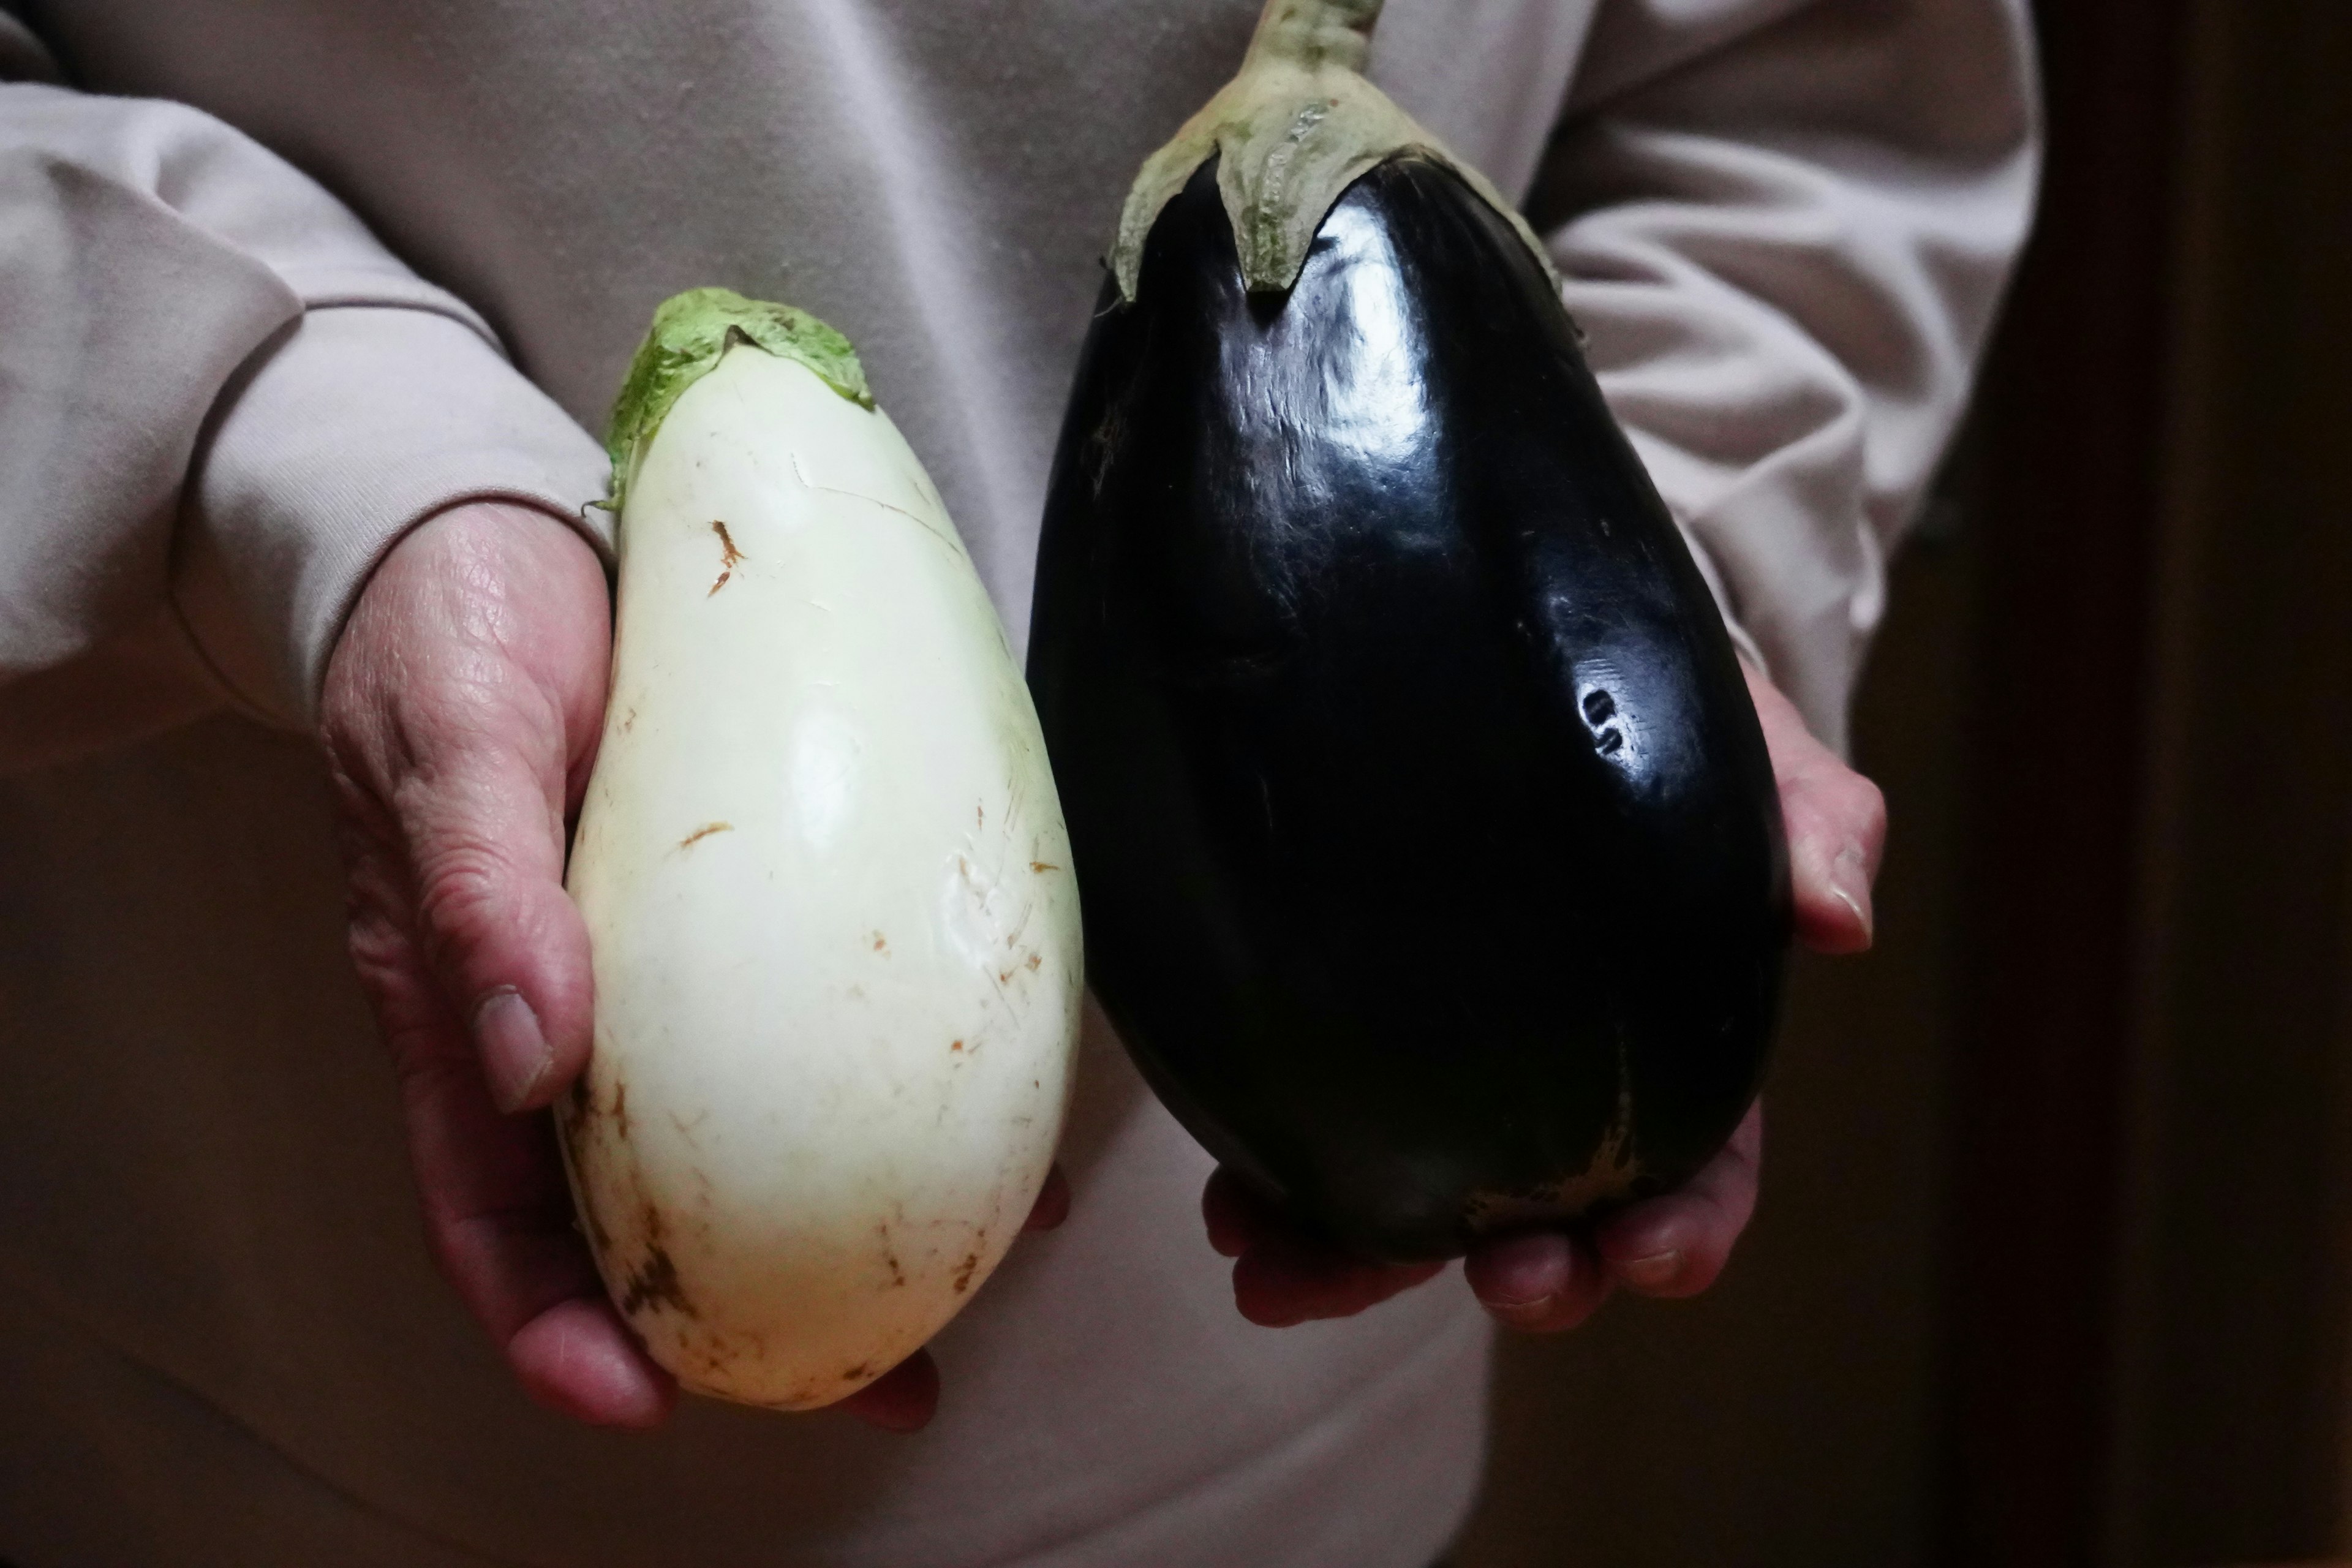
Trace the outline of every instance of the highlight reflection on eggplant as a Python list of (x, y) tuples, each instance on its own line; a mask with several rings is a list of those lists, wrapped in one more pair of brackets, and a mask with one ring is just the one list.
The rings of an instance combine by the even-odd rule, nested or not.
[(1760, 1084), (1789, 930), (1785, 847), (1769, 757), (1727, 634), (1685, 546), (1585, 365), (1548, 265), (1519, 221), (1385, 100), (1269, 184), (1255, 129), (1289, 114), (1310, 141), (1371, 89), (1356, 73), (1374, 4), (1274, 0), (1242, 76), (1146, 170), (1083, 354), (1049, 488), (1029, 668), (1082, 879), (1090, 981), (1157, 1091), (1204, 1145), (1324, 1233), (1367, 1255), (1400, 1259), (1457, 1255), (1483, 1234), (1575, 1215), (1678, 1184), (1723, 1145)]

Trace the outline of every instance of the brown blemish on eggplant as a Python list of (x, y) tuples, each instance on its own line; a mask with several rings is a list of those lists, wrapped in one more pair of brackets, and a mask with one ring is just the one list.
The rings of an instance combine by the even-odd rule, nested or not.
[(1473, 1234), (1482, 1236), (1532, 1223), (1580, 1219), (1597, 1208), (1618, 1204), (1634, 1193), (1644, 1173), (1634, 1149), (1634, 1107), (1629, 1072), (1621, 1044), (1617, 1108), (1584, 1172), (1519, 1192), (1473, 1191), (1464, 1204), (1464, 1221)]
[(889, 1226), (885, 1222), (877, 1224), (876, 1228), (882, 1243), (884, 1261), (891, 1275), (891, 1283), (894, 1288), (903, 1288), (907, 1281), (902, 1267), (892, 1242)]
[(966, 1292), (981, 1261), (981, 1253), (977, 1246), (959, 1264), (957, 1272), (952, 1281), (952, 1289), (959, 1295)]
[(620, 1141), (626, 1141), (630, 1135), (631, 1122), (626, 1107), (627, 1088), (625, 1082), (615, 1085), (611, 1113), (616, 1136)]
[(733, 830), (730, 823), (721, 821), (707, 824), (682, 839), (677, 847), (682, 851), (713, 834)]
[(1061, 869), (1058, 866), (1054, 864), (1033, 860), (1030, 864), (1030, 868), (1034, 873), (1040, 874)]
[(628, 710), (618, 727), (620, 731), (625, 734), (632, 731), (637, 718), (637, 710), (633, 707)]
[(841, 1375), (844, 1382), (858, 1382), (869, 1376), (871, 1372), (871, 1362), (860, 1363), (845, 1371)]
[(961, 1053), (965, 1047), (964, 1042), (961, 1037), (951, 1041), (950, 1049), (951, 1053)]
[(734, 568), (746, 559), (734, 543), (727, 526), (723, 521), (714, 521), (711, 524), (722, 545), (721, 572), (706, 597), (713, 596), (730, 582)]
[[(684, 1293), (673, 1258), (656, 1240), (649, 1245), (646, 1258), (625, 1280), (621, 1308), (625, 1316), (634, 1317), (651, 1307), (667, 1307), (691, 1319), (698, 1315)], [(655, 1218), (649, 1209), (649, 1220)]]
[(593, 1188), (587, 1180), (586, 1149), (595, 1101), (585, 1073), (575, 1079), (567, 1091), (569, 1114), (556, 1117), (558, 1135), (562, 1142), (572, 1170), (583, 1173), (575, 1209), (574, 1226), (585, 1236), (600, 1259), (610, 1250), (611, 1239), (598, 1217)]
[(1026, 961), (1025, 966), (1033, 972), (1038, 970), (1042, 963), (1042, 955), (1033, 952)]
[(610, 1086), (613, 1092), (609, 1102), (601, 1098), (593, 1068), (574, 1080), (571, 1092), (572, 1110), (583, 1123), (593, 1123), (597, 1118), (608, 1118), (625, 1110), (625, 1083), (615, 1083)]
[(873, 933), (872, 950), (877, 952), (887, 952), (887, 941), (883, 933), (877, 931)]

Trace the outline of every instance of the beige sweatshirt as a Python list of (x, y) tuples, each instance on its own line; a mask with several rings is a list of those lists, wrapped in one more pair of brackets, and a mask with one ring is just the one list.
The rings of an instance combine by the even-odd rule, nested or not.
[[(408, 526), (461, 499), (503, 495), (574, 520), (604, 480), (593, 428), (654, 303), (700, 282), (793, 300), (844, 329), (946, 496), (1018, 646), (1050, 444), (1118, 200), (1137, 164), (1237, 63), (1257, 0), (52, 0), (1, 2), (0, 211), (0, 1554), (28, 1568), (92, 1565), (787, 1564), (1420, 1568), (1466, 1509), (1478, 1467), (1486, 1336), (1455, 1277), (1350, 1321), (1268, 1332), (1242, 1322), (1196, 1218), (1205, 1161), (1142, 1090), (1097, 1020), (1066, 1153), (1079, 1201), (1066, 1230), (1027, 1241), (937, 1347), (948, 1386), (940, 1421), (915, 1439), (694, 1402), (653, 1438), (573, 1428), (526, 1403), (424, 1260), (386, 1071), (341, 953), (340, 900), (309, 720), (332, 640), (370, 566)], [(2031, 205), (2037, 147), (2022, 0), (1391, 0), (1376, 45), (1376, 78), (1525, 206), (1555, 251), (1598, 372), (1748, 645), (1831, 739), (1882, 598), (1885, 562), (1950, 429)]]

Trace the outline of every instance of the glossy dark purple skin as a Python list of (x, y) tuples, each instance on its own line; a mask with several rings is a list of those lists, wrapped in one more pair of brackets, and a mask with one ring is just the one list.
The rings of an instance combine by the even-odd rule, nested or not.
[(1780, 808), (1763, 739), (1722, 621), (1660, 499), (1601, 401), (1553, 287), (1506, 223), (1441, 165), (1401, 158), (1362, 177), (1332, 209), (1288, 295), (1247, 296), (1209, 165), (1157, 220), (1132, 306), (1108, 287), (1084, 351), (1049, 489), (1028, 668), (1073, 841), (1092, 985), (1158, 1093), (1199, 1140), (1323, 1233), (1365, 1256), (1401, 1260), (1458, 1255), (1475, 1238), (1481, 1194), (1534, 1194), (1587, 1170), (1624, 1095), (1644, 1194), (1678, 1184), (1723, 1145), (1760, 1084), (1790, 922)]

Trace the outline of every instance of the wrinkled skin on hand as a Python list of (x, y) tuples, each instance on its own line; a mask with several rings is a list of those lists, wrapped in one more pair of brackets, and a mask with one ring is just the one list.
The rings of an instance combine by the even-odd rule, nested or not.
[[(1523, 1331), (1553, 1332), (1579, 1327), (1620, 1287), (1647, 1297), (1696, 1296), (1715, 1282), (1754, 1208), (1762, 1142), (1761, 1101), (1747, 1116), (1723, 1152), (1681, 1189), (1633, 1205), (1591, 1227), (1517, 1235), (1484, 1243), (1465, 1260), (1464, 1274), (1475, 1297), (1496, 1320)], [(1827, 954), (1859, 953), (1872, 942), (1872, 887), (1885, 837), (1885, 813), (1879, 790), (1812, 737), (1790, 701), (1752, 668), (1747, 677), (1774, 767), (1787, 831), (1797, 936), (1807, 947)], [(1202, 1207), (1211, 1243), (1220, 1254), (1235, 1259), (1233, 1277), (1237, 1307), (1249, 1321), (1272, 1328), (1354, 1314), (1433, 1278), (1443, 1264), (1400, 1267), (1366, 1263), (1297, 1231), (1237, 1177), (1221, 1169), (1207, 1184)]]
[[(528, 1393), (546, 1405), (593, 1424), (648, 1428), (664, 1421), (676, 1399), (676, 1383), (645, 1353), (606, 1297), (578, 1231), (547, 1107), (580, 1074), (589, 1057), (593, 997), (586, 929), (562, 886), (569, 823), (578, 809), (601, 734), (610, 655), (610, 599), (600, 562), (566, 524), (530, 508), (485, 503), (449, 510), (406, 535), (369, 579), (333, 653), (322, 698), (321, 722), (349, 878), (352, 956), (394, 1059), (428, 1245), (435, 1260)], [(930, 1418), (939, 1379), (928, 1352), (920, 1352), (839, 1406), (887, 1430), (914, 1430)], [(1029, 1226), (1050, 1227), (1067, 1212), (1069, 1190), (1057, 1171), (1037, 1201)]]

